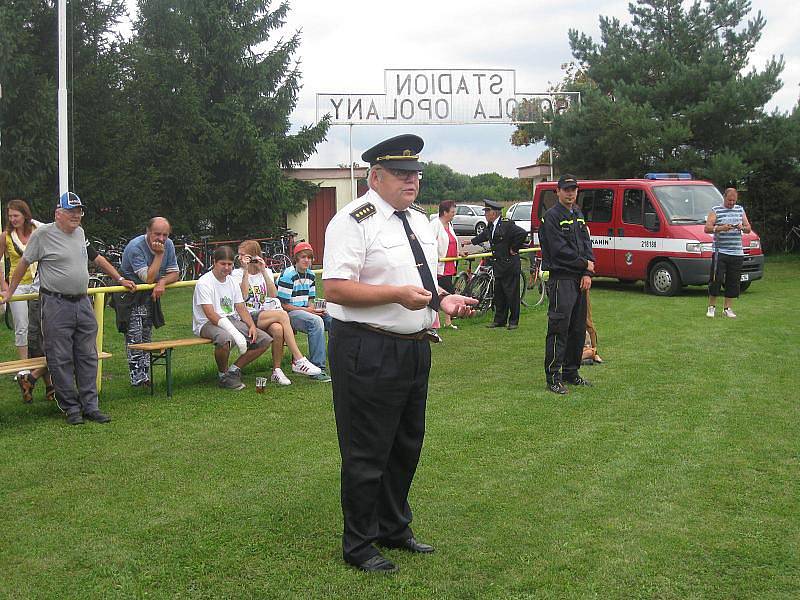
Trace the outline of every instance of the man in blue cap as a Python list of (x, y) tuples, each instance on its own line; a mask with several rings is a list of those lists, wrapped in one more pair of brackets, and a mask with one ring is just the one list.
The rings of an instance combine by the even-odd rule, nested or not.
[[(55, 222), (39, 226), (32, 235), (10, 283), (7, 298), (12, 296), (27, 265), (37, 262), (40, 282), (41, 322), (44, 344), (44, 352), (55, 389), (58, 406), (65, 414), (67, 423), (74, 425), (83, 423), (85, 419), (105, 424), (112, 419), (99, 410), (96, 381), (98, 357), (96, 347), (97, 324), (87, 292), (89, 278), (87, 244), (81, 224), (84, 205), (76, 194), (69, 191), (60, 197), (55, 212)], [(120, 275), (118, 281), (133, 286)]]
[(326, 231), (323, 273), (328, 311), (332, 318), (328, 341), (334, 405), (341, 457), (341, 499), (344, 522), (342, 542), (344, 560), (362, 571), (387, 573), (397, 571), (396, 565), (381, 554), (376, 545), (424, 554), (433, 552), (433, 546), (419, 542), (410, 528), (412, 517), (408, 496), (422, 447), (431, 356), (430, 342), (440, 341), (434, 330), (439, 308), (452, 316), (468, 316), (476, 300), (445, 292), (434, 283), (438, 257), (437, 244), (425, 211), (413, 204), (418, 194), (423, 164), (417, 159), (424, 141), (416, 135), (402, 135), (384, 141), (363, 153), (362, 159), (370, 164), (367, 194), (344, 207), (333, 217)]

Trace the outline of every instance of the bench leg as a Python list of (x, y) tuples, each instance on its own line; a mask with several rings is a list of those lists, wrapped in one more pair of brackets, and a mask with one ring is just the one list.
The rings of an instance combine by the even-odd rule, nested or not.
[(166, 369), (167, 391), (167, 395), (170, 399), (172, 396), (172, 375), (171, 362), (172, 348), (166, 348)]
[(153, 396), (154, 394), (154, 388), (153, 365), (153, 352), (148, 353), (149, 357), (149, 381), (150, 395)]

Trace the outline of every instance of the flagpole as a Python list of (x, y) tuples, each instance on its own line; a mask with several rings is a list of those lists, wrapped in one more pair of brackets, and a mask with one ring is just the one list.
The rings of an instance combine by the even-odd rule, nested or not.
[(58, 162), (59, 184), (59, 197), (68, 191), (68, 142), (67, 103), (66, 50), (66, 0), (58, 0), (58, 93), (57, 97), (58, 123)]

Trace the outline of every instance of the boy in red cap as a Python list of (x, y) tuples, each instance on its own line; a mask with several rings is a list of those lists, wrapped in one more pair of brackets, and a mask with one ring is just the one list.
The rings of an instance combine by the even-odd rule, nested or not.
[(326, 370), (326, 348), (325, 331), (329, 329), (331, 318), (324, 307), (316, 308), (315, 274), (311, 271), (314, 255), (313, 247), (308, 242), (300, 242), (294, 247), (293, 254), (294, 265), (284, 270), (277, 281), (277, 295), (284, 309), (288, 312), (291, 325), (294, 330), (306, 332), (308, 336), (310, 362), (320, 368), (322, 372), (310, 378), (328, 383), (331, 379)]

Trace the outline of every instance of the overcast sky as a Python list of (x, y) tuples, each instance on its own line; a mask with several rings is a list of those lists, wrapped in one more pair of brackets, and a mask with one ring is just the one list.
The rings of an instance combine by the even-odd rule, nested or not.
[[(571, 26), (599, 40), (599, 15), (614, 16), (628, 22), (627, 1), (567, 0), (556, 2), (537, 0), (406, 0), (400, 3), (341, 0), (325, 1), (293, 0), (287, 28), (303, 30), (299, 56), (304, 85), (292, 121), (294, 127), (314, 122), (316, 93), (331, 92), (379, 94), (384, 92), (384, 69), (422, 68), (515, 69), (517, 92), (545, 91), (550, 83), (562, 79), (561, 64), (572, 59), (566, 32)], [(544, 146), (514, 148), (508, 140), (514, 128), (507, 125), (415, 126), (417, 127), (361, 126), (353, 127), (353, 155), (358, 163), (363, 150), (384, 138), (404, 132), (418, 133), (426, 142), (422, 160), (447, 164), (458, 171), (471, 174), (494, 172), (516, 177), (516, 167), (534, 163)], [(784, 54), (786, 65), (782, 78), (784, 86), (768, 107), (789, 110), (797, 103), (800, 90), (800, 42), (794, 32), (800, 19), (800, 3), (781, 0), (754, 0), (751, 15), (760, 10), (768, 22), (751, 63), (761, 70), (770, 56)], [(348, 126), (331, 126), (327, 139), (307, 166), (332, 166), (349, 162)]]
[[(333, 92), (372, 94), (384, 93), (384, 69), (515, 69), (517, 92), (546, 91), (550, 83), (562, 80), (561, 64), (572, 60), (566, 31), (573, 27), (599, 40), (599, 15), (616, 17), (626, 23), (629, 19), (626, 0), (561, 0), (557, 2), (538, 0), (408, 0), (398, 3), (357, 0), (290, 0), (291, 8), (284, 34), (300, 28), (303, 37), (297, 57), (303, 76), (303, 87), (292, 119), (293, 129), (316, 121), (316, 93)], [(373, 126), (353, 126), (353, 156), (358, 163), (362, 151), (380, 140), (400, 133), (413, 132), (425, 138), (423, 160), (447, 164), (459, 172), (473, 174), (493, 172), (516, 177), (517, 167), (533, 163), (544, 148), (540, 145), (517, 149), (508, 142), (514, 127), (506, 125), (434, 126), (407, 127)], [(783, 87), (767, 108), (790, 111), (800, 97), (800, 41), (795, 33), (800, 17), (800, 2), (781, 0), (752, 0), (751, 18), (760, 10), (767, 22), (762, 38), (751, 57), (751, 64), (761, 70), (771, 56), (784, 55)], [(334, 166), (349, 162), (348, 126), (334, 126), (306, 166)], [(135, 11), (135, 0), (128, 0), (130, 12)]]

